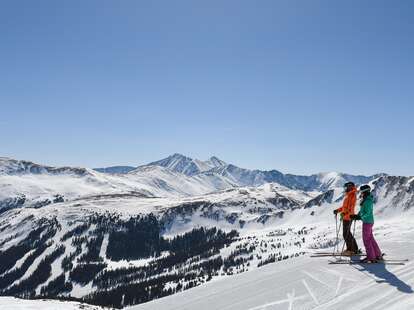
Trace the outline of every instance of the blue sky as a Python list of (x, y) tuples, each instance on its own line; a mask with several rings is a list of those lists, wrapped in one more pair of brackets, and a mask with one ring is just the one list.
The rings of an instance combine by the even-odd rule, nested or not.
[(213, 155), (246, 168), (277, 169), (286, 172), (307, 174), (322, 171), (340, 171), (365, 174), (381, 172), (414, 176), (413, 122), (414, 118), (414, 3), (410, 1), (90, 1), (77, 1), (2, 1), (0, 5), (0, 109), (0, 155), (57, 165), (104, 166), (118, 164), (138, 165), (178, 152), (203, 159)]

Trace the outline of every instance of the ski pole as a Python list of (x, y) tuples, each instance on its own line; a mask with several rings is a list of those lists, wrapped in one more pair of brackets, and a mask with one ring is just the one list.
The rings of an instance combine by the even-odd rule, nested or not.
[(342, 248), (340, 252), (340, 255), (339, 260), (342, 260), (344, 250), (346, 243), (346, 239), (344, 239)]
[(338, 239), (337, 244), (337, 250), (339, 250), (339, 245), (338, 247), (339, 241), (339, 237), (342, 227), (342, 221), (340, 218), (339, 223), (338, 234), (337, 241)]
[(337, 213), (335, 216), (336, 232), (336, 236), (333, 252), (334, 255), (336, 251), (338, 246), (339, 237), (339, 233), (341, 226), (342, 222), (340, 220), (339, 230), (338, 227), (338, 222)]
[(355, 239), (356, 222), (358, 221), (354, 220), (353, 231), (353, 235)]
[(339, 226), (337, 234), (336, 250), (336, 253), (339, 252), (339, 237), (342, 227), (342, 221), (340, 218), (339, 222)]
[(336, 237), (335, 242), (333, 250), (333, 256), (335, 253), (336, 247), (338, 239), (338, 229), (337, 218), (337, 214), (335, 214), (335, 225), (336, 231), (335, 229)]
[[(355, 238), (355, 237), (356, 223), (358, 221), (354, 220), (353, 235), (354, 240)], [(357, 253), (359, 249), (358, 250), (358, 245), (356, 249), (355, 250)], [(355, 243), (356, 245), (356, 242)]]

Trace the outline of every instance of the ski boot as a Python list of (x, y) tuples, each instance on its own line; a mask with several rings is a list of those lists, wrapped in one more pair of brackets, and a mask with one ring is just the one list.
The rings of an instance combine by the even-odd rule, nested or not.
[(378, 260), (376, 259), (368, 259), (368, 257), (365, 258), (361, 260), (360, 259), (360, 263), (366, 263), (371, 264), (378, 263)]

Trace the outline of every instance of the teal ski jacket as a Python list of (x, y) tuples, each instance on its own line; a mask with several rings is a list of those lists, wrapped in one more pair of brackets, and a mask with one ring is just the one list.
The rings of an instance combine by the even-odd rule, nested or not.
[(363, 223), (372, 224), (374, 224), (373, 205), (373, 197), (370, 193), (369, 197), (368, 195), (361, 204), (361, 206), (360, 210), (358, 214), (360, 217)]

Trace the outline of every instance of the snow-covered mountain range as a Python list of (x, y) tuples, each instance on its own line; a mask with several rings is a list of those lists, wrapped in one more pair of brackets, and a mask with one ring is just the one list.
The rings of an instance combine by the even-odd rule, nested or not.
[(307, 176), (284, 174), (276, 170), (266, 171), (243, 169), (213, 157), (206, 161), (196, 160), (176, 153), (162, 160), (134, 168), (110, 168), (98, 169), (63, 167), (59, 168), (6, 158), (0, 158), (0, 295), (27, 297), (71, 298), (97, 305), (121, 307), (143, 303), (211, 282), (221, 281), (240, 273), (253, 272), (265, 265), (293, 260), (314, 249), (329, 248), (335, 244), (335, 229), (332, 225), (332, 210), (340, 204), (342, 197), (342, 184), (351, 180), (358, 184), (369, 183), (374, 187), (377, 216), (381, 219), (395, 219), (412, 216), (414, 200), (414, 178), (382, 175), (370, 176), (356, 176), (339, 173), (324, 173)]
[[(351, 181), (358, 184), (366, 183), (384, 174), (380, 174), (372, 176), (353, 175), (342, 173), (333, 172), (316, 174), (308, 176), (301, 175), (285, 174), (277, 170), (272, 170), (268, 171), (244, 169), (232, 164), (227, 163), (214, 156), (205, 161), (195, 159), (176, 153), (166, 158), (140, 167), (153, 166), (157, 166), (166, 168), (172, 171), (190, 176), (203, 175), (219, 175), (225, 178), (230, 182), (239, 186), (259, 186), (268, 183), (277, 183), (295, 189), (310, 191), (318, 190), (325, 191), (336, 187), (340, 187), (345, 183)], [(96, 168), (97, 171), (111, 173), (122, 173), (118, 166), (114, 167), (102, 168)], [(133, 167), (128, 167), (127, 172), (133, 171)]]

